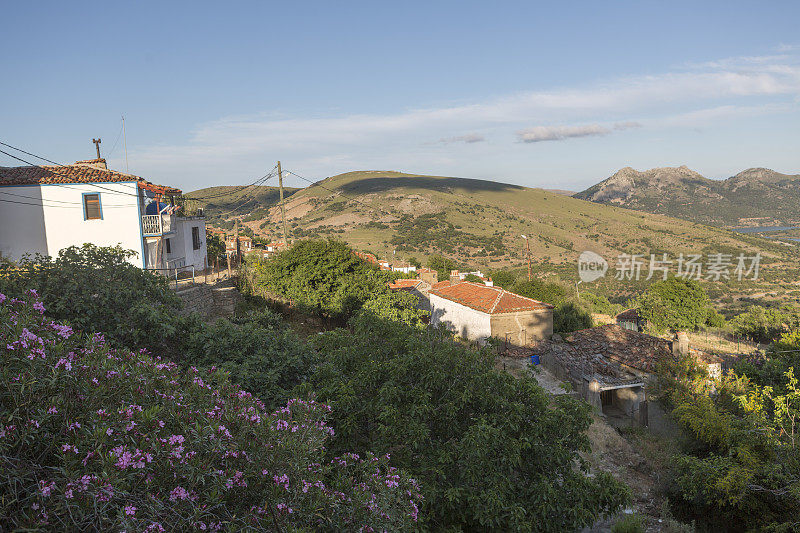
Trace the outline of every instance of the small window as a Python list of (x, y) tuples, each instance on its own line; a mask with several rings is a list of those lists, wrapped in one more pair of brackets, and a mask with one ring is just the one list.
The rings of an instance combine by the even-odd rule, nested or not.
[(169, 254), (171, 253), (171, 243), (169, 238), (165, 239), (165, 243), (166, 253)]
[(97, 193), (83, 193), (84, 220), (89, 220), (102, 219), (102, 213), (100, 201), (100, 195)]
[(199, 227), (192, 227), (192, 235), (193, 249), (198, 251), (201, 247), (200, 236), (199, 231)]

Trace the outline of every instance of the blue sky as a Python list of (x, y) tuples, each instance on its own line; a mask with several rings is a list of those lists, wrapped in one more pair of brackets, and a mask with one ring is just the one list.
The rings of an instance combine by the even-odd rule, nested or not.
[[(0, 94), (0, 140), (63, 163), (93, 156), (92, 137), (102, 137), (101, 150), (113, 168), (125, 170), (119, 118), (125, 114), (130, 173), (190, 190), (208, 185), (250, 183), (281, 159), (286, 168), (315, 179), (350, 170), (376, 169), (491, 179), (531, 186), (580, 190), (629, 165), (637, 169), (686, 165), (709, 177), (724, 178), (748, 167), (763, 166), (787, 173), (800, 173), (800, 3), (796, 2), (391, 2), (327, 2), (17, 2), (4, 5)], [(17, 164), (0, 153), (0, 166)]]

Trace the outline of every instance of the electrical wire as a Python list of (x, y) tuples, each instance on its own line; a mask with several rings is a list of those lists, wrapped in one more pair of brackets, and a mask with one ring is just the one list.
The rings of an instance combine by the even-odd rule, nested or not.
[(182, 195), (186, 198), (190, 200), (205, 200), (218, 198), (230, 195), (235, 194), (242, 191), (247, 188), (251, 187), (257, 184), (261, 181), (275, 176), (274, 172), (277, 168), (277, 164), (272, 167), (272, 168), (267, 174), (259, 178), (252, 183), (245, 185), (241, 186), (236, 190), (230, 191), (226, 191), (219, 194), (207, 196), (192, 196)]
[(296, 173), (290, 170), (285, 170), (286, 173), (290, 174), (299, 178), (307, 182), (320, 187), (334, 194), (339, 194), (349, 200), (360, 204), (373, 211), (380, 212), (381, 214), (393, 216), (388, 212), (380, 208), (377, 208), (366, 203), (353, 197), (347, 195), (342, 192), (331, 189), (321, 184), (321, 180), (315, 182)]
[[(47, 199), (39, 197), (34, 197), (13, 193), (0, 190), (0, 194), (3, 194), (23, 198), (34, 200), (38, 200), (42, 202), (48, 202), (70, 204), (79, 206), (83, 206), (83, 202), (79, 202), (63, 200)], [(102, 207), (133, 207), (139, 204), (107, 204)], [(40, 204), (44, 207), (62, 207), (60, 206), (49, 206), (42, 203)]]

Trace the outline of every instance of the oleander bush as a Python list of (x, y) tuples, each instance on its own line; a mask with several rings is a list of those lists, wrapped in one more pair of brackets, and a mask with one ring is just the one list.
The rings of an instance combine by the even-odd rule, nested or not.
[(325, 446), (333, 432), (327, 424), (330, 408), (310, 400), (293, 400), (270, 414), (258, 399), (232, 385), (226, 374), (216, 369), (183, 371), (174, 364), (140, 351), (134, 353), (109, 346), (102, 335), (84, 336), (48, 318), (36, 292), (30, 291), (24, 300), (0, 295), (0, 500), (0, 530), (83, 530), (106, 531), (269, 530), (274, 531), (411, 530), (422, 500), (415, 482), (388, 465), (388, 456), (344, 454), (326, 460)]

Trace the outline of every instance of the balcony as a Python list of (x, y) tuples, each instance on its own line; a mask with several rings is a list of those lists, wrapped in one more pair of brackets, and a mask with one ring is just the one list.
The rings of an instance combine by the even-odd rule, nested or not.
[(160, 236), (175, 232), (174, 231), (174, 215), (162, 214), (160, 215), (146, 215), (142, 216), (142, 227), (144, 237), (153, 236)]

